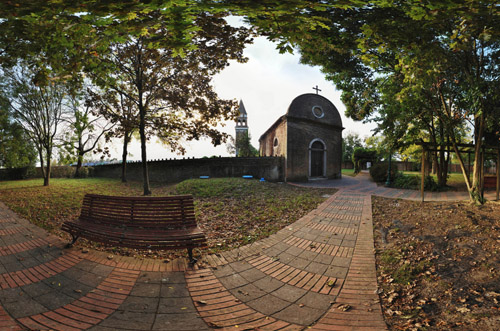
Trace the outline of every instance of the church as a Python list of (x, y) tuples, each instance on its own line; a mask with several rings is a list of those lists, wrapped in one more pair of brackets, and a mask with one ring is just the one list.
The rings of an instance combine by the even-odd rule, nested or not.
[(328, 99), (318, 94), (308, 93), (296, 97), (291, 103), (286, 114), (278, 118), (274, 123), (259, 139), (261, 156), (282, 156), (285, 160), (285, 181), (305, 181), (319, 179), (334, 179), (341, 178), (342, 144), (342, 121), (339, 113), (335, 106)]

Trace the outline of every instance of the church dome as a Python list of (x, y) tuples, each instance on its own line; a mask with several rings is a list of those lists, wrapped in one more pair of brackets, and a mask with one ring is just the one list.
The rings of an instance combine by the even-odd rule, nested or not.
[(287, 112), (287, 116), (290, 117), (305, 119), (330, 125), (342, 128), (342, 121), (339, 113), (334, 104), (324, 97), (318, 94), (308, 93), (309, 94), (304, 94), (297, 97), (291, 102)]

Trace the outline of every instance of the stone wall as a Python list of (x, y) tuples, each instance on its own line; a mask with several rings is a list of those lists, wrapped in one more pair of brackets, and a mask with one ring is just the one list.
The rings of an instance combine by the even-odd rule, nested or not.
[[(170, 160), (148, 161), (148, 168), (150, 181), (170, 183), (192, 178), (199, 178), (200, 176), (221, 177), (239, 177), (245, 175), (251, 175), (255, 178), (264, 178), (268, 181), (284, 181), (284, 158), (280, 157), (221, 157), (217, 158), (186, 159)], [(121, 164), (114, 164), (110, 165), (103, 165), (94, 167), (93, 176), (97, 177), (120, 178), (121, 174)], [(127, 163), (127, 179), (142, 180), (142, 162)]]

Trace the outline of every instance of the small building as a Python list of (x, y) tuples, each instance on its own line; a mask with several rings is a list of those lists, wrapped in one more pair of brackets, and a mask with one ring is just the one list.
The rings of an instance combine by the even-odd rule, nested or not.
[(342, 144), (342, 121), (339, 113), (335, 106), (327, 99), (320, 95), (311, 93), (298, 96), (291, 103), (286, 114), (280, 117), (259, 139), (261, 156), (283, 156), (285, 160), (285, 181), (304, 181), (318, 179), (332, 179), (341, 178)]

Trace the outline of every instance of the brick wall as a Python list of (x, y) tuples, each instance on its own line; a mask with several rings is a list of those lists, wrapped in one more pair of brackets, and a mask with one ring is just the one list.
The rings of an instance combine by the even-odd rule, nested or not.
[[(264, 178), (269, 181), (284, 181), (284, 159), (281, 157), (221, 157), (219, 158), (185, 159), (171, 160), (161, 160), (148, 162), (148, 166), (150, 181), (163, 182), (178, 182), (186, 179), (197, 178), (201, 176), (220, 177), (239, 177), (243, 175), (251, 175), (257, 178)], [(121, 178), (121, 164), (94, 166), (93, 177)], [(141, 180), (142, 178), (142, 162), (127, 163), (127, 178)]]

